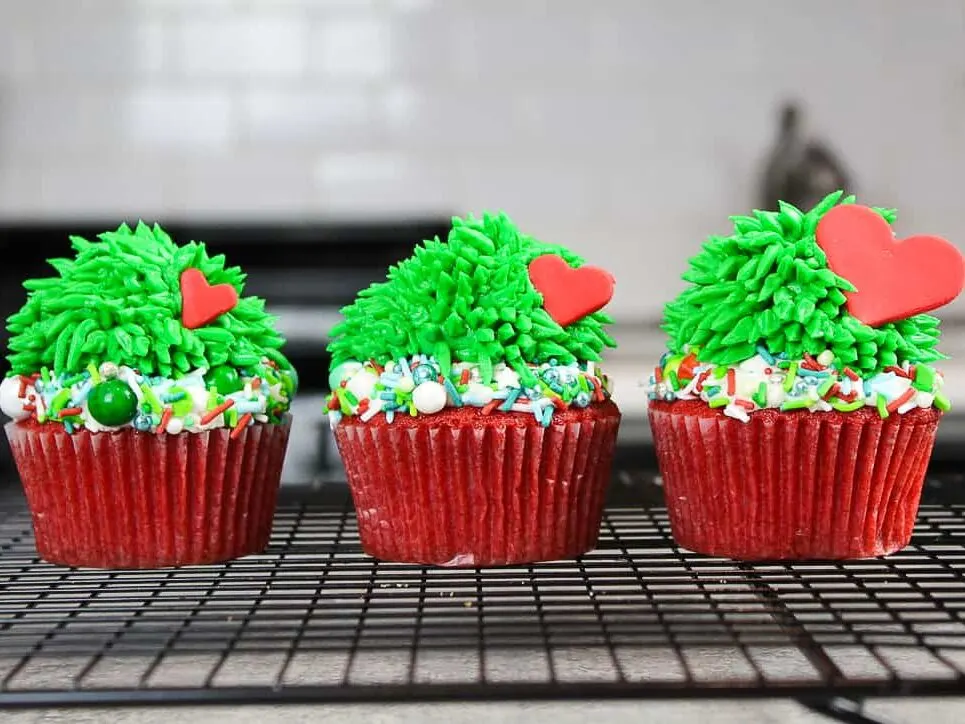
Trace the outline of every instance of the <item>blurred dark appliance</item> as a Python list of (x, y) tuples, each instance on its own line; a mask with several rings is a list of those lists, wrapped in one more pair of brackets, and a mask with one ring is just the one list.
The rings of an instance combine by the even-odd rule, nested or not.
[(778, 201), (788, 202), (805, 211), (809, 210), (828, 194), (840, 189), (852, 192), (851, 181), (841, 161), (824, 142), (807, 138), (803, 128), (803, 113), (800, 107), (792, 102), (781, 108), (778, 138), (769, 156), (762, 184), (760, 202), (764, 210), (777, 209)]

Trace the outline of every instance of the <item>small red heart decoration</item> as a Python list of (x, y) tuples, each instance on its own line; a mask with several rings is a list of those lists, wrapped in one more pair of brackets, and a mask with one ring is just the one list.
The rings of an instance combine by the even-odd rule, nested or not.
[(221, 315), (233, 309), (238, 304), (238, 294), (233, 286), (225, 283), (212, 286), (198, 268), (188, 268), (183, 271), (180, 278), (180, 287), (182, 299), (182, 323), (185, 328), (195, 329), (206, 325)]
[(877, 326), (938, 308), (952, 301), (965, 287), (965, 259), (956, 247), (942, 237), (922, 235), (895, 240), (890, 224), (871, 208), (857, 205), (836, 206), (824, 215), (816, 228), (816, 241), (826, 254), (829, 268), (855, 286), (858, 291), (845, 293), (848, 313), (869, 326)]
[(615, 283), (613, 276), (604, 269), (592, 266), (585, 266), (578, 268), (571, 267), (560, 257), (554, 254), (547, 254), (536, 258), (529, 263), (528, 270), (530, 280), (534, 287), (543, 297), (543, 305), (548, 314), (561, 326), (566, 326), (600, 309), (608, 303), (612, 297)]

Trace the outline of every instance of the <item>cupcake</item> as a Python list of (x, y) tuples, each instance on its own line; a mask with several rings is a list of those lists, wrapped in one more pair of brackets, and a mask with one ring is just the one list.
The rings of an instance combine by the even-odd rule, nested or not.
[(331, 332), (330, 418), (357, 511), (362, 548), (382, 560), (453, 566), (483, 566), (571, 558), (590, 550), (597, 540), (620, 414), (610, 395), (610, 382), (598, 365), (602, 350), (615, 345), (604, 329), (612, 320), (601, 311), (613, 293), (613, 277), (561, 247), (547, 244), (521, 233), (506, 215), (454, 218), (447, 242), (434, 239), (417, 246), (414, 256), (389, 269), (388, 280), (364, 289)]
[(683, 276), (690, 286), (666, 306), (664, 327), (670, 347), (650, 376), (649, 413), (673, 536), (682, 547), (702, 553), (740, 559), (839, 559), (873, 557), (898, 551), (910, 540), (939, 419), (950, 408), (938, 362), (939, 320), (925, 313), (948, 303), (962, 291), (965, 269), (961, 253), (947, 241), (928, 235), (896, 240), (891, 229), (895, 211), (861, 206), (837, 191), (806, 214), (783, 202), (778, 212), (760, 212), (733, 218), (733, 234), (709, 239)]
[(217, 562), (261, 551), (268, 543), (290, 423), (288, 409), (297, 384), (294, 372), (280, 350), (284, 342), (259, 298), (240, 296), (245, 275), (195, 242), (178, 247), (160, 227), (139, 224), (133, 231), (125, 225), (92, 241), (72, 236), (75, 259), (52, 259), (55, 276), (25, 281), (28, 297), (22, 309), (8, 319), (10, 371), (0, 386), (0, 410), (11, 419), (5, 429), (30, 507), (39, 555), (49, 562), (76, 567), (153, 568)]

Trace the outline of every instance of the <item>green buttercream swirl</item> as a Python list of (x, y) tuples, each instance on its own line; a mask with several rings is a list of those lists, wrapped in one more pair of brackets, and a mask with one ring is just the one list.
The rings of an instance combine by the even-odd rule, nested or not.
[[(733, 216), (734, 234), (711, 237), (703, 246), (702, 251), (690, 260), (690, 268), (682, 277), (692, 285), (665, 307), (663, 329), (669, 334), (671, 351), (678, 353), (696, 347), (699, 360), (727, 366), (755, 356), (757, 345), (764, 345), (770, 352), (796, 359), (831, 349), (837, 367), (849, 366), (866, 377), (898, 362), (928, 363), (945, 357), (935, 349), (940, 335), (938, 318), (923, 314), (875, 327), (867, 326), (846, 312), (844, 291), (854, 291), (852, 284), (829, 270), (825, 254), (814, 239), (819, 219), (836, 205), (855, 203), (840, 191), (828, 195), (807, 214), (782, 201), (777, 212), (754, 211), (752, 216)], [(897, 213), (890, 209), (874, 209), (892, 225)]]
[[(100, 235), (96, 241), (70, 237), (77, 258), (48, 260), (59, 276), (27, 280), (23, 285), (29, 292), (25, 305), (8, 319), (11, 373), (28, 375), (49, 367), (59, 374), (83, 371), (89, 363), (108, 361), (138, 369), (143, 374), (177, 378), (192, 370), (228, 364), (241, 370), (260, 364), (265, 357), (287, 370), (291, 366), (279, 350), (285, 342), (274, 326), (275, 318), (265, 312), (263, 299), (241, 296), (245, 276), (238, 267), (225, 267), (224, 255), (209, 256), (202, 242), (177, 246), (160, 227), (139, 223), (133, 231), (126, 225)], [(236, 307), (202, 328), (188, 329), (181, 324), (180, 275), (186, 268), (201, 269), (210, 284), (229, 283), (240, 293)]]
[(565, 365), (580, 361), (599, 361), (602, 349), (616, 345), (603, 328), (613, 320), (604, 312), (595, 312), (563, 328), (543, 308), (543, 297), (531, 286), (527, 265), (535, 258), (552, 252), (576, 268), (584, 261), (563, 247), (547, 244), (520, 232), (506, 214), (484, 214), (481, 219), (453, 217), (447, 243), (435, 238), (418, 245), (413, 256), (388, 269), (388, 279), (362, 290), (354, 303), (342, 309), (343, 320), (331, 330), (332, 368), (350, 360), (393, 360), (417, 354), (433, 355), (442, 369), (448, 369), (453, 361), (478, 363), (485, 383), (491, 381), (493, 365), (503, 360), (526, 381), (534, 381), (528, 363), (537, 364), (554, 358)]

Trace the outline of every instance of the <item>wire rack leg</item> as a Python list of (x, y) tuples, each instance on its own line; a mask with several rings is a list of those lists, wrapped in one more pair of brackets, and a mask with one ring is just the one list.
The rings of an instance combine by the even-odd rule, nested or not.
[(831, 719), (848, 724), (891, 724), (890, 722), (864, 712), (864, 700), (836, 696), (834, 697), (806, 698), (798, 700), (801, 704), (813, 712), (821, 714)]

